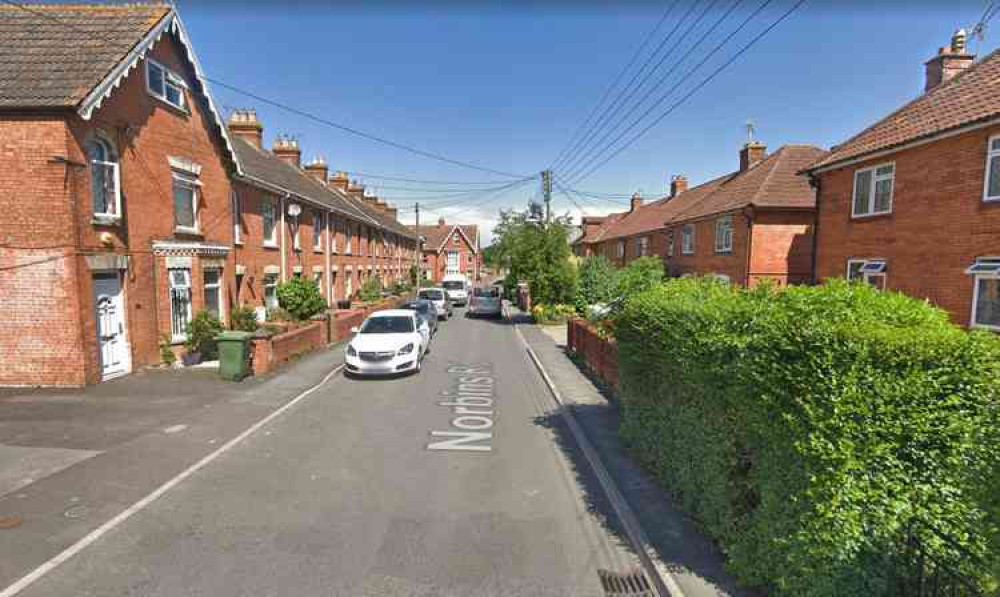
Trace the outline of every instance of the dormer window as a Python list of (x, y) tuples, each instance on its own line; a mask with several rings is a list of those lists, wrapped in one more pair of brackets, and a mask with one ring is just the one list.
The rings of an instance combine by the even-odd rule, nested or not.
[(117, 156), (109, 142), (99, 138), (93, 138), (86, 145), (86, 149), (90, 168), (93, 212), (96, 220), (117, 220), (121, 217), (120, 198), (120, 185), (119, 164)]
[(147, 59), (146, 66), (146, 79), (148, 92), (153, 96), (180, 110), (186, 110), (185, 93), (186, 83), (180, 76), (155, 61)]

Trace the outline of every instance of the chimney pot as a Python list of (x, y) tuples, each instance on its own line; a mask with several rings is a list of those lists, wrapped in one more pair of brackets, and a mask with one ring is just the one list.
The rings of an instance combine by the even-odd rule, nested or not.
[(229, 118), (227, 126), (230, 133), (246, 140), (256, 147), (263, 148), (262, 139), (263, 126), (259, 121), (255, 109), (238, 109), (233, 111)]
[(673, 198), (688, 190), (688, 179), (683, 175), (675, 175), (671, 177), (670, 186), (670, 198)]
[(329, 171), (328, 165), (324, 158), (318, 156), (306, 163), (304, 170), (310, 175), (320, 182), (326, 184), (327, 182)]
[(643, 201), (640, 193), (637, 190), (632, 196), (630, 202), (630, 213), (641, 207)]
[(346, 192), (350, 183), (347, 173), (343, 171), (337, 171), (332, 178), (330, 178), (329, 184), (333, 187)]
[(744, 172), (755, 166), (766, 158), (766, 145), (754, 140), (746, 142), (740, 152), (740, 172)]
[(281, 160), (298, 168), (301, 162), (301, 151), (297, 139), (284, 134), (277, 137), (272, 148), (272, 153)]
[(925, 63), (925, 92), (929, 91), (940, 86), (973, 65), (975, 59), (975, 55), (967, 53), (967, 34), (964, 29), (960, 29), (952, 35), (950, 46), (940, 48), (937, 55)]

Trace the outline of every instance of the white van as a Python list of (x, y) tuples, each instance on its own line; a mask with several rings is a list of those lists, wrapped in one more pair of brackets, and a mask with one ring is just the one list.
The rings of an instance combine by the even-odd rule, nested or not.
[(441, 286), (447, 290), (453, 304), (460, 306), (466, 306), (469, 300), (470, 284), (466, 276), (459, 274), (449, 274), (444, 276)]

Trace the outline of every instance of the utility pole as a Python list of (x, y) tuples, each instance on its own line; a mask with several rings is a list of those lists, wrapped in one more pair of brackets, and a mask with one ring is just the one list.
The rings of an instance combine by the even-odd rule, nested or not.
[(551, 219), (551, 195), (552, 189), (551, 170), (545, 170), (541, 172), (543, 197), (545, 204), (545, 223), (548, 224)]
[(418, 288), (423, 277), (421, 269), (422, 257), (422, 237), (420, 229), (420, 211), (419, 202), (415, 202), (415, 219), (416, 235), (417, 239), (416, 246), (415, 258), (414, 258), (417, 275), (416, 285)]

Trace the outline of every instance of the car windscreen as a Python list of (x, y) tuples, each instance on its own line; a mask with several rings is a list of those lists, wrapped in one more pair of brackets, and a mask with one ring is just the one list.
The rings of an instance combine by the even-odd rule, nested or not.
[(464, 282), (458, 281), (446, 281), (441, 285), (447, 290), (464, 290), (465, 286)]
[(476, 288), (474, 291), (474, 296), (478, 297), (487, 298), (499, 298), (499, 290), (496, 288)]
[(365, 334), (388, 334), (409, 333), (414, 331), (413, 321), (411, 317), (401, 316), (386, 316), (382, 317), (374, 317), (367, 320), (359, 332)]
[(442, 291), (438, 290), (424, 290), (419, 293), (419, 297), (424, 299), (435, 300), (440, 300), (444, 299)]

